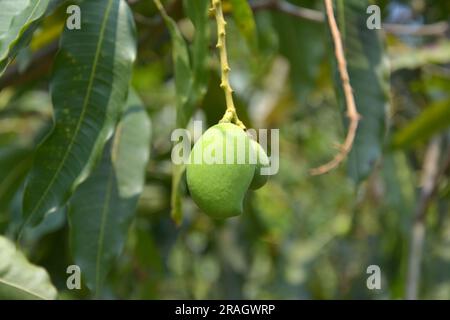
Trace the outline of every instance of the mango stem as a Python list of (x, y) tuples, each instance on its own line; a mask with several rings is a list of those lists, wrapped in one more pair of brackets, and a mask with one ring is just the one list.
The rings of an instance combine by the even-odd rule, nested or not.
[(246, 128), (242, 121), (238, 118), (232, 95), (233, 91), (229, 81), (229, 75), (230, 69), (228, 61), (226, 45), (226, 22), (224, 18), (221, 0), (212, 0), (212, 6), (211, 10), (214, 11), (217, 25), (217, 35), (218, 39), (216, 47), (219, 49), (220, 56), (221, 72), (221, 82), (220, 87), (224, 90), (226, 102), (226, 110), (224, 115), (218, 123), (233, 123), (245, 130)]

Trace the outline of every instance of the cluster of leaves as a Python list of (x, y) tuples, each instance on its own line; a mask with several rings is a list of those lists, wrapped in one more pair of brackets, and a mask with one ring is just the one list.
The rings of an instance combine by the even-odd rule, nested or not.
[[(149, 5), (150, 1), (97, 0), (3, 0), (7, 9), (0, 12), (0, 210), (0, 272), (0, 298), (56, 298), (116, 298), (400, 298), (405, 294), (409, 231), (417, 201), (425, 144), (434, 136), (440, 136), (443, 159), (449, 152), (449, 39), (444, 35), (427, 37), (388, 35), (366, 28), (368, 0), (337, 0), (335, 9), (344, 44), (350, 78), (361, 119), (354, 145), (345, 167), (325, 176), (311, 177), (308, 170), (332, 157), (332, 145), (345, 136), (345, 105), (327, 24), (309, 21), (271, 7), (255, 9), (257, 1), (224, 1), (232, 80), (239, 117), (251, 128), (280, 128), (280, 171), (263, 189), (248, 195), (244, 216), (226, 221), (213, 221), (197, 209), (188, 196), (182, 166), (172, 166), (170, 136), (173, 128), (190, 128), (192, 118), (204, 120), (205, 127), (217, 123), (226, 108), (219, 82), (219, 66), (215, 52), (214, 21), (208, 17), (209, 0), (162, 1), (165, 8)], [(427, 236), (422, 297), (450, 297), (448, 235), (450, 223), (448, 177), (441, 180), (426, 219)], [(397, 5), (411, 12), (410, 24), (443, 20), (448, 5), (429, 2), (421, 9), (379, 0), (387, 21), (396, 23)], [(383, 269), (383, 289), (374, 293), (366, 289), (366, 267), (373, 263)], [(66, 8), (74, 2), (81, 7), (81, 30), (65, 29)], [(82, 269), (82, 290), (68, 290), (66, 269), (74, 263)], [(290, 4), (323, 11), (321, 0), (291, 0)], [(42, 265), (46, 271), (31, 264), (13, 246), (14, 238), (32, 263)]]
[[(24, 185), (22, 215), (18, 230), (19, 241), (26, 227), (39, 225), (48, 215), (61, 215), (67, 210), (72, 250), (75, 262), (83, 269), (87, 285), (95, 292), (99, 292), (112, 259), (120, 253), (144, 183), (145, 168), (149, 157), (151, 127), (150, 122), (140, 100), (130, 88), (132, 67), (136, 57), (136, 33), (133, 16), (125, 1), (106, 0), (102, 1), (83, 1), (80, 6), (82, 13), (82, 31), (64, 29), (55, 58), (52, 76), (49, 83), (54, 116), (54, 126), (34, 150), (30, 151), (33, 162)], [(12, 6), (19, 11), (11, 10), (10, 24), (4, 33), (11, 38), (6, 38), (4, 46), (11, 49), (5, 52), (5, 65), (13, 58), (22, 37), (32, 27), (29, 22), (43, 18), (50, 1), (24, 1), (25, 6), (21, 7), (17, 2)], [(17, 159), (9, 158), (11, 169), (15, 169)], [(25, 293), (31, 290), (17, 277)], [(23, 184), (15, 175), (10, 178), (17, 185)], [(22, 17), (27, 17), (17, 28), (15, 21)], [(6, 265), (5, 276), (10, 272)], [(17, 287), (12, 282), (11, 290)], [(9, 171), (6, 178), (13, 172)]]

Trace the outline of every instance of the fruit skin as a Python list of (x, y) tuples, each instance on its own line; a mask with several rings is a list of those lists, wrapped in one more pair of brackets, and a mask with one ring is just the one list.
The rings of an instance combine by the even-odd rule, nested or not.
[[(244, 131), (236, 125), (229, 123), (222, 123), (209, 128), (195, 144), (190, 155), (190, 162), (186, 167), (187, 182), (189, 190), (194, 201), (205, 213), (214, 218), (225, 218), (240, 215), (243, 211), (243, 201), (246, 193), (253, 179), (255, 171), (256, 164), (250, 164), (248, 152), (250, 143), (250, 139)], [(220, 159), (222, 164), (212, 164), (206, 163), (204, 156), (209, 154), (212, 148), (219, 148), (216, 150), (222, 150), (223, 155)], [(241, 141), (242, 145), (245, 145), (245, 163), (237, 163), (237, 151), (239, 144), (237, 141)], [(226, 163), (226, 151), (231, 152), (227, 149), (227, 139), (231, 139), (228, 143), (234, 150), (234, 156), (230, 161)], [(195, 163), (196, 158), (202, 162)]]
[(249, 188), (255, 190), (260, 188), (265, 185), (268, 179), (268, 175), (261, 175), (261, 169), (270, 165), (270, 161), (265, 151), (257, 141), (250, 139), (250, 143), (253, 151), (256, 155), (257, 162), (253, 179)]

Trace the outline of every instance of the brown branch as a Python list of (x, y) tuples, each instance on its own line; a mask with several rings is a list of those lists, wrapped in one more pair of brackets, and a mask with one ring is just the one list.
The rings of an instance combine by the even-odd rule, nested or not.
[(450, 153), (441, 169), (439, 169), (439, 163), (441, 151), (441, 139), (437, 136), (429, 143), (423, 163), (421, 182), (422, 187), (414, 216), (414, 221), (412, 227), (408, 263), (406, 287), (406, 299), (413, 300), (417, 299), (417, 294), (420, 281), (421, 265), (423, 249), (423, 245), (426, 231), (425, 226), (425, 217), (433, 198), (437, 191), (440, 179), (444, 175), (450, 164)]
[[(315, 22), (324, 22), (325, 20), (323, 13), (317, 10), (301, 7), (293, 4), (284, 0), (262, 0), (260, 1), (255, 1), (251, 3), (251, 7), (254, 11), (265, 10), (273, 10), (295, 17), (304, 19)], [(382, 28), (385, 32), (398, 35), (427, 36), (442, 35), (449, 31), (450, 29), (448, 22), (442, 21), (440, 22), (424, 25), (408, 25), (388, 23), (383, 23)]]
[(347, 69), (347, 65), (344, 52), (341, 35), (336, 22), (334, 15), (332, 0), (324, 0), (328, 21), (332, 36), (335, 48), (335, 53), (346, 102), (347, 116), (350, 121), (347, 136), (343, 145), (341, 146), (340, 151), (331, 161), (317, 168), (312, 169), (310, 172), (314, 175), (324, 174), (335, 168), (345, 159), (352, 148), (358, 126), (360, 115), (358, 114), (348, 73)]
[(0, 91), (4, 88), (10, 86), (16, 85), (20, 85), (39, 78), (43, 74), (47, 74), (50, 70), (52, 66), (53, 61), (52, 60), (54, 56), (58, 49), (58, 39), (47, 46), (41, 49), (34, 53), (32, 57), (28, 68), (25, 73), (21, 73), (19, 67), (17, 63), (10, 65), (6, 71), (0, 79)]

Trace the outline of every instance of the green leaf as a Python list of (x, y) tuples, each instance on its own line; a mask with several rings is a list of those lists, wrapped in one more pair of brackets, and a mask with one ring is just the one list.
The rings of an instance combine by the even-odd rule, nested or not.
[[(181, 128), (185, 128), (193, 114), (195, 105), (201, 100), (206, 92), (207, 80), (207, 69), (206, 60), (208, 39), (207, 22), (207, 15), (208, 1), (204, 0), (198, 1), (189, 1), (185, 2), (186, 9), (196, 28), (195, 40), (193, 54), (194, 60), (193, 67), (191, 64), (187, 45), (176, 23), (166, 12), (159, 1), (155, 0), (155, 3), (164, 19), (171, 36), (172, 44), (172, 56), (174, 67), (174, 72), (176, 92), (177, 118), (177, 127)], [(184, 166), (179, 166), (173, 165), (172, 170), (171, 215), (175, 222), (180, 223), (182, 219), (182, 208), (181, 197), (183, 192), (181, 183), (184, 171)]]
[[(369, 30), (366, 25), (367, 14), (366, 10), (369, 5), (369, 0), (347, 0), (339, 1), (336, 10), (336, 16), (340, 22), (339, 26), (343, 39), (348, 70), (357, 108), (361, 118), (353, 146), (348, 158), (348, 168), (350, 177), (358, 183), (367, 177), (371, 172), (381, 155), (385, 133), (386, 110), (388, 105), (388, 92), (389, 78), (385, 66), (386, 57), (377, 30)], [(345, 101), (339, 76), (336, 74), (339, 100), (342, 110), (346, 115)]]
[[(193, 89), (193, 80), (187, 45), (174, 20), (172, 19), (162, 10), (162, 14), (165, 20), (171, 36), (172, 42), (172, 58), (174, 66), (174, 70), (176, 93), (176, 108), (177, 106), (176, 119), (177, 127), (185, 128), (187, 125), (193, 113), (193, 105), (190, 100)], [(182, 193), (181, 186), (182, 176), (184, 172), (184, 167), (173, 165), (172, 170), (171, 210), (171, 216), (178, 225), (181, 221), (182, 217), (182, 208), (181, 199)]]
[(142, 102), (135, 92), (131, 90), (129, 96), (125, 113), (118, 125), (116, 130), (114, 142), (114, 149), (112, 154), (112, 158), (117, 177), (120, 195), (124, 197), (134, 197), (142, 192), (145, 181), (145, 168), (149, 158), (149, 152), (151, 136), (151, 125), (150, 120), (147, 115)]
[[(0, 77), (8, 65), (13, 59), (22, 45), (25, 44), (20, 39), (29, 30), (33, 31), (37, 21), (44, 15), (49, 4), (49, 0), (2, 0), (1, 4), (2, 6), (0, 13)], [(30, 38), (29, 33), (26, 37)]]
[(145, 171), (149, 156), (151, 132), (151, 125), (145, 110), (136, 95), (132, 92), (129, 99), (127, 108), (118, 126), (114, 136), (105, 149), (101, 161), (88, 179), (81, 184), (70, 200), (69, 209), (69, 215), (70, 235), (72, 251), (76, 264), (80, 266), (89, 288), (99, 295), (105, 278), (114, 259), (120, 254), (127, 235), (128, 229), (136, 208), (138, 198), (144, 186)]
[(193, 105), (190, 99), (193, 88), (193, 80), (188, 48), (186, 43), (176, 23), (166, 12), (159, 1), (160, 0), (154, 0), (163, 18), (170, 33), (172, 44), (172, 58), (174, 66), (174, 72), (176, 93), (177, 119), (177, 126), (184, 128), (186, 127), (193, 113)]
[[(185, 128), (192, 115), (195, 107), (204, 97), (207, 91), (208, 81), (209, 76), (207, 63), (207, 59), (209, 51), (209, 31), (208, 16), (209, 0), (190, 1), (188, 0), (184, 2), (187, 14), (195, 26), (195, 31), (192, 56), (192, 69), (189, 76), (192, 80), (191, 87), (181, 92), (177, 89), (177, 95), (187, 95), (187, 99), (184, 105), (179, 105), (177, 109), (177, 126)], [(186, 168), (182, 165), (173, 165), (172, 170), (171, 210), (171, 216), (175, 223), (179, 225), (182, 220), (182, 195), (184, 191), (182, 187), (183, 175)], [(177, 25), (169, 21), (173, 43), (184, 43), (181, 33), (174, 29)], [(185, 57), (184, 48), (178, 53), (174, 53), (174, 65), (181, 64), (180, 57)], [(186, 72), (179, 72), (175, 67), (175, 81), (185, 81)], [(176, 50), (174, 45), (173, 50)]]
[(0, 299), (23, 299), (32, 300), (55, 299), (57, 294), (56, 290), (52, 284), (47, 273), (43, 268), (30, 264), (22, 253), (18, 251), (13, 243), (4, 237), (0, 236)]
[(177, 225), (181, 224), (183, 216), (182, 207), (182, 195), (184, 191), (182, 188), (182, 181), (183, 175), (185, 171), (185, 165), (175, 165), (175, 163), (172, 167), (172, 176), (171, 199), (171, 216), (173, 220)]
[(195, 28), (194, 38), (192, 52), (192, 66), (193, 88), (192, 96), (190, 99), (191, 103), (196, 104), (200, 102), (206, 93), (207, 89), (209, 74), (208, 69), (209, 39), (210, 34), (209, 30), (208, 9), (210, 4), (210, 0), (202, 0), (192, 1), (186, 0), (185, 3), (187, 14), (191, 20)]
[(55, 122), (53, 130), (37, 151), (33, 168), (26, 186), (24, 197), (24, 215), (27, 223), (36, 224), (47, 214), (57, 209), (63, 205), (76, 187), (89, 175), (93, 164), (100, 155), (105, 142), (112, 135), (116, 122), (125, 102), (131, 75), (132, 65), (136, 56), (136, 42), (134, 21), (130, 10), (125, 0), (100, 0), (96, 1), (85, 1), (81, 4), (82, 20), (82, 30), (64, 30), (61, 42), (61, 49), (57, 55), (54, 74), (50, 84), (55, 113)]
[(230, 0), (232, 11), (233, 17), (239, 30), (244, 37), (248, 44), (249, 48), (256, 50), (257, 48), (257, 41), (256, 24), (254, 18), (252, 9), (247, 1), (239, 0)]
[(325, 25), (315, 22), (308, 21), (294, 17), (288, 16), (284, 13), (274, 12), (272, 16), (274, 27), (278, 35), (279, 46), (279, 50), (282, 55), (286, 57), (290, 65), (290, 77), (293, 91), (297, 99), (303, 103), (310, 92), (315, 88), (319, 77), (320, 65), (324, 58), (325, 50)]
[(52, 12), (58, 8), (60, 6), (64, 4), (70, 0), (50, 0), (49, 6), (48, 7), (48, 11)]
[(392, 143), (392, 148), (402, 148), (409, 147), (417, 143), (422, 142), (429, 138), (436, 133), (449, 128), (450, 126), (450, 100), (447, 100), (438, 102), (430, 106), (422, 112), (419, 116), (409, 123), (394, 135)]

